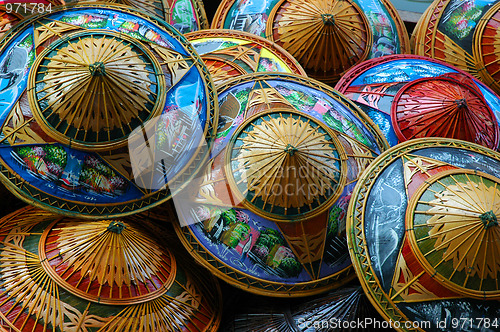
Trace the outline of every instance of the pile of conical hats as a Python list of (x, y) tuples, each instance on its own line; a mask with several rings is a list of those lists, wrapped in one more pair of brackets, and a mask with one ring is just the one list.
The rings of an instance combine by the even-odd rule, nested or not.
[[(0, 326), (15, 331), (37, 330), (84, 331), (216, 331), (220, 323), (222, 311), (221, 291), (215, 279), (195, 265), (183, 251), (172, 230), (135, 214), (169, 199), (175, 193), (174, 186), (193, 176), (198, 163), (209, 156), (207, 151), (193, 146), (211, 144), (217, 111), (217, 102), (209, 72), (192, 47), (172, 25), (192, 30), (205, 26), (203, 7), (196, 7), (185, 24), (186, 14), (178, 9), (163, 11), (171, 24), (128, 6), (104, 3), (87, 3), (62, 7), (45, 4), (36, 5), (43, 13), (25, 18), (6, 32), (1, 52), (1, 118), (2, 182), (11, 193), (34, 206), (12, 212), (1, 219)], [(146, 133), (158, 134), (151, 161), (144, 159), (143, 148)], [(170, 161), (159, 171), (155, 168), (154, 160)], [(143, 9), (157, 11), (159, 2)], [(6, 13), (13, 10), (11, 5), (4, 7)], [(195, 1), (192, 6), (203, 5)]]
[[(240, 331), (346, 329), (361, 320), (402, 330), (451, 328), (460, 317), (473, 321), (471, 328), (494, 328), (498, 309), (497, 263), (499, 155), (500, 98), (496, 95), (495, 32), (497, 4), (435, 0), (418, 24), (411, 42), (395, 7), (387, 0), (272, 0), (264, 1), (222, 0), (210, 28), (200, 0), (125, 2), (56, 2), (2, 7), (0, 58), (0, 179), (10, 194), (31, 205), (0, 218), (0, 326), (13, 330), (106, 331), (215, 331), (219, 328)], [(227, 282), (224, 298), (214, 276)], [(275, 298), (295, 298), (283, 308)], [(476, 317), (483, 317), (489, 325), (477, 326)], [(231, 308), (222, 316), (222, 300)], [(410, 54), (410, 44), (419, 56)]]

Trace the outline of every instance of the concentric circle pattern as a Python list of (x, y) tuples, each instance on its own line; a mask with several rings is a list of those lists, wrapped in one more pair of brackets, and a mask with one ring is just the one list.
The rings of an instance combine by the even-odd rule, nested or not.
[[(497, 222), (500, 212), (500, 154), (483, 146), (459, 140), (436, 138), (408, 140), (384, 152), (368, 167), (358, 182), (351, 198), (347, 219), (347, 239), (351, 257), (359, 279), (370, 300), (385, 319), (400, 323), (401, 330), (412, 330), (404, 327), (431, 322), (425, 330), (444, 329), (454, 329), (450, 322), (465, 319), (472, 321), (471, 329), (480, 329), (474, 319), (482, 317), (493, 322), (500, 310), (496, 302), (500, 297), (498, 282), (500, 272), (498, 243), (500, 239), (500, 227)], [(440, 324), (435, 315), (440, 312), (446, 312), (447, 322)]]
[(291, 74), (266, 72), (244, 75), (227, 82), (219, 88), (220, 110), (219, 124), (211, 157), (204, 167), (199, 177), (176, 210), (181, 226), (173, 224), (183, 244), (195, 258), (217, 276), (235, 286), (254, 293), (274, 297), (296, 297), (312, 295), (341, 286), (353, 277), (345, 240), (345, 217), (349, 199), (359, 176), (376, 156), (389, 146), (382, 135), (369, 119), (350, 101), (327, 85), (310, 78)]
[(480, 90), (473, 84), (469, 85), (449, 77), (437, 77), (432, 79), (424, 78), (408, 83), (400, 89), (394, 98), (391, 108), (392, 118), (396, 133), (401, 142), (411, 139), (429, 137), (445, 137), (470, 141), (494, 149), (498, 144), (498, 123), (493, 112), (485, 100)]
[(158, 79), (162, 72), (160, 65), (152, 53), (143, 45), (131, 38), (108, 32), (94, 32), (70, 35), (62, 41), (51, 44), (37, 59), (31, 71), (28, 86), (30, 101), (35, 117), (49, 135), (64, 144), (73, 145), (81, 149), (95, 150), (109, 149), (109, 143), (126, 144), (128, 135), (139, 125), (160, 113), (163, 98), (157, 94), (164, 89), (165, 83)]
[(381, 129), (391, 146), (412, 139), (428, 137), (439, 137), (465, 140), (498, 150), (500, 141), (499, 121), (500, 117), (500, 98), (484, 84), (465, 72), (442, 61), (422, 56), (402, 54), (368, 60), (350, 69), (337, 84), (335, 88), (359, 105)]
[(216, 92), (208, 70), (190, 43), (172, 26), (127, 6), (105, 3), (90, 3), (58, 7), (25, 20), (10, 31), (0, 52), (0, 179), (12, 193), (32, 204), (60, 214), (91, 219), (113, 218), (143, 211), (168, 200), (190, 182), (202, 162), (208, 158), (218, 116)]
[(279, 111), (274, 108), (272, 112), (259, 113), (240, 126), (228, 147), (229, 159), (227, 173), (231, 184), (235, 183), (235, 189), (242, 195), (250, 210), (272, 215), (272, 217), (287, 220), (305, 216), (310, 212), (317, 210), (324, 210), (329, 207), (327, 203), (335, 200), (344, 184), (346, 154), (338, 139), (325, 125), (315, 118), (285, 110)]
[(163, 240), (169, 237), (168, 232), (144, 219), (132, 217), (116, 220), (89, 221), (64, 217), (32, 207), (26, 207), (0, 219), (0, 326), (11, 331), (111, 331), (124, 332), (149, 331), (168, 332), (172, 331), (201, 332), (216, 331), (220, 322), (221, 312), (221, 298), (219, 286), (210, 276), (204, 274), (175, 250), (171, 242)]
[(160, 248), (154, 240), (142, 234), (131, 224), (120, 221), (95, 221), (82, 224), (79, 220), (69, 220), (54, 224), (47, 228), (42, 235), (39, 249), (43, 268), (59, 285), (74, 294), (93, 302), (111, 304), (140, 303), (157, 298), (164, 294), (172, 284), (176, 273), (176, 262), (172, 254), (166, 249)]
[(500, 296), (500, 291), (497, 281), (497, 277), (500, 267), (498, 260), (500, 253), (497, 245), (500, 240), (500, 229), (497, 218), (500, 214), (499, 204), (500, 200), (500, 180), (486, 174), (460, 170), (451, 170), (430, 178), (427, 183), (423, 185), (409, 203), (408, 235), (411, 246), (416, 256), (420, 258), (426, 271), (432, 275), (438, 274), (437, 281), (461, 294), (481, 299), (485, 297)]

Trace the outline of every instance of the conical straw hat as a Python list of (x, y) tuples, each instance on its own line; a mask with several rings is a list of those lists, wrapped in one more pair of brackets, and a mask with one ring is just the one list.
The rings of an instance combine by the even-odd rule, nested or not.
[(17, 26), (0, 53), (1, 89), (0, 93), (1, 127), (0, 178), (12, 192), (28, 202), (58, 213), (90, 218), (124, 215), (145, 210), (168, 199), (192, 178), (201, 161), (207, 157), (217, 117), (218, 106), (209, 72), (190, 44), (171, 26), (123, 6), (107, 4), (86, 4), (58, 9), (32, 18)]
[[(0, 282), (1, 288), (0, 319), (3, 325), (14, 331), (25, 331), (29, 329), (47, 329), (59, 331), (172, 331), (176, 330), (195, 331), (216, 331), (220, 321), (221, 311), (221, 297), (219, 288), (209, 276), (201, 277), (200, 272), (177, 253), (175, 248), (159, 241), (169, 238), (164, 232), (156, 230), (155, 235), (141, 227), (148, 221), (131, 219), (86, 221), (79, 219), (64, 217), (31, 207), (27, 207), (0, 219), (1, 235)], [(171, 246), (176, 241), (169, 241)]]
[(499, 176), (500, 154), (485, 147), (464, 141), (446, 139), (428, 138), (405, 142), (382, 153), (368, 168), (357, 183), (349, 208), (347, 220), (347, 234), (351, 257), (359, 279), (371, 302), (384, 318), (400, 325), (400, 329), (429, 323), (424, 329), (429, 330), (458, 319), (472, 319), (483, 316), (494, 321), (497, 301), (500, 295), (498, 284), (498, 239), (500, 227), (497, 220), (500, 213), (498, 205), (500, 180)]
[(342, 285), (350, 279), (350, 263), (346, 258), (344, 216), (351, 192), (359, 176), (372, 160), (388, 146), (382, 135), (354, 104), (326, 85), (312, 79), (290, 74), (270, 73), (256, 73), (233, 79), (220, 87), (221, 121), (211, 158), (197, 180), (197, 184), (190, 187), (183, 200), (173, 199), (179, 220), (176, 230), (188, 251), (214, 274), (233, 285), (254, 293), (277, 297), (302, 296), (316, 294)]
[(306, 71), (309, 76), (329, 84), (335, 83), (346, 70), (363, 60), (386, 55), (405, 53), (409, 52), (409, 42), (405, 27), (398, 13), (389, 0), (341, 1), (334, 0), (324, 1), (284, 0), (262, 3), (247, 2), (243, 0), (223, 0), (219, 6), (212, 23), (212, 28), (221, 28), (247, 31), (267, 38), (281, 46), (294, 56)]

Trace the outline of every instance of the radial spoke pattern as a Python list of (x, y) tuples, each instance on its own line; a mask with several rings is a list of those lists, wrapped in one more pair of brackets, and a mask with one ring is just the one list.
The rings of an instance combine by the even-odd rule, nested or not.
[[(56, 328), (60, 331), (66, 331), (77, 324), (83, 313), (61, 301), (59, 286), (45, 272), (42, 267), (38, 256), (13, 244), (6, 244), (0, 254), (0, 285), (3, 290), (0, 294), (0, 313), (12, 324), (21, 331), (29, 331), (37, 329), (50, 330)], [(92, 322), (85, 327), (99, 327), (103, 325), (103, 320), (95, 317)]]
[[(0, 246), (0, 325), (14, 331), (198, 331), (215, 331), (219, 323), (220, 315), (219, 291), (212, 279), (205, 280), (202, 276), (195, 275), (190, 264), (177, 268), (173, 257), (163, 249), (160, 255), (156, 239), (165, 238), (165, 233), (153, 238), (130, 224), (138, 220), (127, 219), (126, 223), (114, 221), (110, 224), (103, 222), (90, 222), (74, 219), (64, 219), (53, 214), (51, 218), (45, 218), (42, 211), (32, 208), (24, 208), (1, 220), (0, 224), (12, 226), (9, 233), (5, 228)], [(97, 290), (105, 289), (108, 283), (116, 284), (113, 290), (114, 302), (106, 299), (104, 290), (101, 297), (95, 294)], [(166, 282), (156, 287), (162, 291), (154, 293), (148, 289), (151, 283), (167, 278)], [(141, 288), (143, 298), (125, 298), (128, 292)], [(93, 299), (74, 291), (87, 287), (88, 294), (97, 296)], [(16, 217), (22, 227), (9, 223)], [(38, 215), (42, 213), (42, 220), (38, 223), (33, 221)], [(67, 275), (87, 275), (78, 280)], [(105, 233), (114, 233), (110, 242)], [(56, 275), (64, 269), (68, 274)], [(120, 281), (123, 287), (116, 286)], [(90, 247), (91, 242), (98, 244)], [(166, 276), (161, 274), (171, 272)]]
[(213, 308), (202, 295), (197, 287), (188, 279), (186, 285), (179, 285), (182, 289), (182, 293), (174, 297), (166, 295), (146, 303), (128, 306), (116, 316), (111, 319), (102, 329), (104, 331), (115, 331), (117, 330), (125, 332), (146, 331), (203, 331), (205, 326), (209, 326), (213, 316)]
[(491, 176), (458, 170), (448, 172), (431, 181), (420, 195), (415, 196), (418, 201), (414, 212), (413, 229), (410, 233), (410, 240), (417, 253), (417, 257), (423, 258), (423, 266), (432, 276), (436, 271), (444, 278), (444, 282), (453, 289), (465, 294), (476, 293), (481, 297), (489, 292), (498, 292), (499, 288), (497, 279), (500, 268), (500, 251), (498, 245), (500, 238), (500, 229), (497, 218), (500, 214), (500, 184)]
[(67, 40), (56, 45), (35, 64), (35, 94), (34, 99), (35, 113), (49, 129), (48, 130), (67, 139), (91, 143), (102, 143), (121, 139), (128, 134), (138, 125), (148, 118), (155, 109), (155, 102), (158, 90), (158, 84), (155, 72), (160, 68), (155, 59), (151, 57), (143, 46), (132, 40), (112, 33), (89, 33), (82, 35), (73, 35)]
[[(98, 328), (104, 325), (105, 319), (93, 315), (86, 323), (82, 324), (84, 313), (64, 301), (64, 291), (46, 272), (42, 266), (40, 257), (36, 254), (37, 240), (41, 234), (37, 232), (39, 223), (47, 223), (60, 217), (31, 207), (27, 207), (1, 219), (0, 224), (3, 225), (2, 232), (3, 237), (0, 243), (0, 314), (3, 326), (8, 323), (15, 327), (14, 331), (40, 331), (44, 330), (51, 331), (68, 331), (80, 324), (88, 328)], [(36, 239), (33, 242), (27, 239)]]
[(438, 78), (431, 80), (423, 79), (405, 85), (396, 96), (392, 105), (392, 110), (398, 136), (403, 141), (414, 138), (433, 137), (444, 137), (471, 141), (492, 148), (497, 147), (498, 135), (498, 124), (492, 111), (481, 96), (473, 88), (450, 79)]
[(285, 2), (288, 4), (279, 8), (274, 21), (272, 35), (275, 41), (282, 46), (294, 56), (305, 69), (317, 75), (339, 75), (356, 63), (366, 58), (369, 50), (369, 26), (365, 16), (354, 2), (338, 0), (334, 1), (317, 1), (298, 0)]
[(121, 222), (98, 221), (94, 222), (88, 222), (74, 221), (61, 223), (45, 231), (44, 245), (40, 256), (48, 258), (43, 264), (54, 277), (59, 280), (71, 291), (82, 297), (106, 303), (135, 303), (151, 296), (167, 288), (175, 275), (175, 263), (168, 251), (162, 250), (150, 239), (143, 235), (132, 226)]
[(235, 145), (231, 153), (231, 170), (234, 174), (238, 190), (242, 193), (251, 204), (267, 212), (288, 215), (298, 214), (315, 209), (326, 201), (337, 191), (341, 177), (341, 158), (338, 141), (330, 135), (323, 125), (311, 118), (286, 112), (273, 112), (253, 119), (246, 125), (242, 125), (241, 130), (235, 137)]

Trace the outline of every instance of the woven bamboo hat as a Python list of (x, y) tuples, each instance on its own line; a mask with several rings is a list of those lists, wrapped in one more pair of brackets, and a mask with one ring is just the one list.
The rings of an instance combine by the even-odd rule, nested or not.
[(368, 60), (350, 69), (337, 84), (335, 88), (357, 103), (381, 129), (392, 146), (410, 139), (429, 137), (440, 137), (466, 140), (494, 149), (498, 149), (500, 133), (497, 117), (499, 113), (500, 100), (496, 94), (472, 76), (461, 70), (441, 61), (426, 57), (410, 55), (394, 55), (381, 58)]
[(165, 231), (157, 229), (148, 224), (149, 232), (140, 226), (147, 224), (147, 220), (139, 220), (132, 218), (88, 221), (65, 217), (32, 207), (27, 207), (0, 219), (1, 250), (0, 267), (0, 317), (1, 325), (13, 331), (37, 330), (76, 331), (216, 331), (221, 317), (221, 295), (217, 283), (208, 276), (201, 276), (202, 273), (175, 252), (175, 241), (166, 238)]
[(207, 157), (215, 127), (218, 106), (209, 72), (190, 44), (172, 27), (122, 6), (98, 4), (70, 7), (35, 17), (16, 27), (0, 55), (0, 66), (4, 72), (0, 84), (1, 131), (0, 146), (1, 180), (17, 195), (31, 203), (62, 214), (93, 218), (124, 215), (144, 210), (169, 198), (192, 177), (198, 166), (198, 162)]
[(180, 220), (176, 230), (186, 248), (203, 265), (220, 278), (236, 286), (254, 293), (278, 297), (303, 296), (318, 293), (341, 285), (351, 279), (350, 266), (345, 246), (344, 217), (351, 192), (358, 177), (371, 161), (388, 146), (385, 140), (369, 119), (347, 99), (329, 87), (315, 80), (296, 75), (276, 73), (257, 73), (243, 76), (220, 87), (221, 119), (211, 159), (198, 180), (199, 187), (190, 190), (191, 196), (179, 203), (174, 199)]
[(498, 93), (500, 92), (499, 76), (499, 56), (495, 46), (498, 34), (497, 23), (500, 5), (497, 1), (459, 1), (441, 0), (434, 1), (420, 20), (412, 36), (412, 46), (415, 54), (427, 56), (447, 62), (471, 74), (485, 83)]
[(281, 46), (294, 56), (306, 71), (309, 76), (327, 83), (335, 83), (346, 70), (365, 59), (391, 54), (405, 53), (409, 51), (409, 42), (404, 24), (390, 1), (383, 0), (343, 1), (334, 0), (324, 1), (286, 0), (267, 2), (249, 2), (241, 0), (223, 0), (220, 5), (213, 19), (212, 28), (223, 28), (247, 31), (267, 38)]
[(226, 29), (213, 29), (187, 33), (184, 35), (193, 46), (206, 64), (216, 85), (224, 84), (230, 78), (249, 73), (269, 71), (276, 71), (297, 74), (307, 76), (304, 70), (298, 63), (289, 53), (279, 46), (262, 37), (257, 36), (246, 32)]
[(394, 147), (380, 155), (363, 174), (354, 190), (347, 218), (347, 232), (349, 251), (358, 276), (370, 300), (385, 319), (400, 323), (399, 330), (409, 330), (412, 322), (432, 322), (425, 329), (437, 328), (437, 324), (449, 324), (457, 319), (473, 319), (479, 317), (487, 317), (493, 321), (498, 311), (497, 301), (500, 295), (498, 284), (498, 240), (500, 229), (497, 218), (500, 214), (498, 206), (500, 177), (500, 154), (485, 147), (464, 141), (445, 139), (420, 139), (406, 142)]

